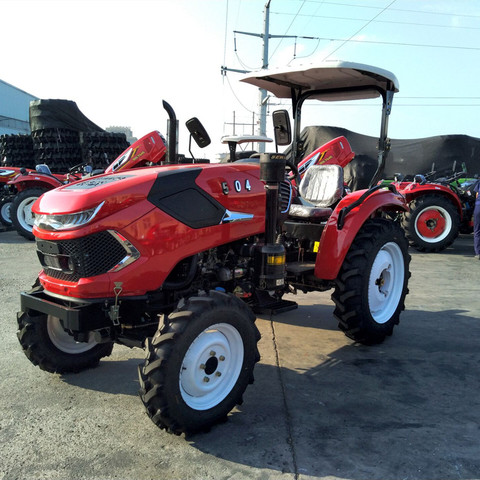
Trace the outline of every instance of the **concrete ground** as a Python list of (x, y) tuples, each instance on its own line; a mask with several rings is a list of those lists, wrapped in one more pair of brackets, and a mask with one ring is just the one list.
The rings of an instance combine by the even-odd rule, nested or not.
[(23, 353), (16, 338), (16, 314), (19, 304), (19, 292), (32, 284), (39, 268), (34, 245), (10, 231), (0, 233), (0, 336), (0, 478), (9, 480), (70, 479), (182, 479), (272, 479), (427, 480), (480, 479), (480, 262), (473, 260), (473, 237), (461, 236), (449, 250), (436, 254), (421, 254), (412, 250), (410, 290), (404, 312), (393, 336), (377, 347), (366, 347), (351, 342), (337, 328), (329, 293), (298, 295), (299, 309), (270, 318), (258, 318), (257, 323), (262, 335), (260, 350), (262, 358), (255, 371), (256, 382), (245, 391), (244, 404), (233, 412), (228, 421), (207, 433), (186, 438), (170, 435), (158, 429), (148, 418), (137, 395), (138, 383), (136, 370), (144, 351), (115, 346), (112, 356), (102, 361), (98, 368), (74, 375), (51, 375), (31, 365)]

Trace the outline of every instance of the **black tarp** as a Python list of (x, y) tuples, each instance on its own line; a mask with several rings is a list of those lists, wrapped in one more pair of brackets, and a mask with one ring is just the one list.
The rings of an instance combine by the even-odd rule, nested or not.
[(48, 129), (63, 129), (81, 132), (101, 132), (105, 131), (87, 118), (80, 110), (74, 101), (57, 99), (40, 99), (31, 101), (29, 110), (30, 126), (32, 132)]
[[(456, 165), (456, 171), (460, 171), (464, 162), (470, 176), (480, 173), (480, 139), (465, 135), (442, 135), (417, 139), (391, 139), (391, 149), (387, 157), (383, 178), (393, 178), (394, 174), (399, 173), (412, 176), (419, 173), (424, 174), (431, 171), (433, 163), (436, 171), (444, 175)], [(304, 157), (327, 141), (342, 135), (346, 137), (355, 153), (355, 158), (345, 169), (345, 179), (354, 190), (367, 187), (377, 167), (377, 148), (378, 138), (359, 134), (343, 128), (326, 126), (317, 126), (313, 127), (306, 127), (301, 133), (301, 139), (304, 143)]]

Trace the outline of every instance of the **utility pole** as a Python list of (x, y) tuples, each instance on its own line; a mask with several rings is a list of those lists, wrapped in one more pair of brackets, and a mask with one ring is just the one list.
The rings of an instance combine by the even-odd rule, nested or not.
[[(262, 69), (268, 69), (268, 57), (269, 37), (270, 39), (269, 30), (270, 6), (270, 0), (265, 4), (264, 17), (263, 49)], [(267, 91), (264, 89), (259, 89), (259, 135), (266, 136), (267, 104), (268, 102)], [(260, 154), (265, 152), (265, 142), (259, 142), (258, 147)]]
[[(239, 31), (234, 31), (234, 33), (258, 37), (262, 38), (263, 42), (262, 63), (262, 69), (268, 69), (269, 38), (297, 38), (296, 36), (288, 35), (270, 35), (269, 30), (270, 8), (271, 0), (267, 0), (264, 11), (264, 25), (263, 34)], [(263, 89), (259, 89), (259, 109), (258, 113), (259, 119), (259, 123), (258, 134), (262, 136), (266, 136), (266, 127), (268, 99), (267, 91)], [(244, 70), (230, 69), (223, 65), (221, 68), (222, 75), (226, 75), (226, 71), (230, 71), (240, 73), (251, 73)], [(258, 142), (258, 150), (261, 154), (265, 152), (265, 142)]]

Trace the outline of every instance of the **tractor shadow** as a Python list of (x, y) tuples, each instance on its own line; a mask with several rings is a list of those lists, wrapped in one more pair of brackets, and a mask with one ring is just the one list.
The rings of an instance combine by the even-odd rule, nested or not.
[[(246, 389), (243, 404), (230, 414), (228, 422), (213, 427), (209, 433), (188, 436), (184, 439), (195, 450), (235, 464), (241, 472), (242, 466), (262, 469), (264, 476), (254, 478), (275, 478), (283, 473), (299, 478), (335, 477), (359, 480), (395, 480), (402, 478), (425, 480), (440, 478), (445, 480), (478, 478), (480, 467), (480, 352), (478, 346), (480, 335), (480, 319), (460, 310), (433, 312), (410, 310), (404, 312), (392, 338), (377, 346), (367, 347), (349, 341), (340, 331), (332, 332), (336, 325), (334, 319), (318, 322), (326, 312), (303, 316), (303, 323), (297, 324), (289, 313), (273, 317), (273, 322), (277, 335), (275, 342), (280, 367), (267, 352), (255, 369), (255, 383)], [(119, 351), (116, 346), (112, 358), (102, 361), (99, 368), (75, 375), (64, 375), (61, 380), (81, 388), (114, 394), (137, 395), (138, 383), (136, 370), (143, 357), (143, 351)], [(152, 432), (160, 442), (168, 441), (169, 436), (151, 424)], [(271, 340), (264, 330), (263, 347), (268, 350)], [(311, 312), (303, 305), (298, 311)], [(137, 415), (143, 414), (140, 401)], [(297, 351), (299, 342), (303, 345), (303, 351)], [(126, 352), (137, 357), (126, 359)]]
[(440, 255), (443, 257), (447, 257), (453, 255), (455, 256), (470, 257), (473, 259), (474, 254), (473, 241), (473, 234), (460, 234), (454, 242), (448, 247), (444, 250), (439, 252), (433, 253), (428, 253), (420, 252), (411, 247), (409, 248), (409, 252), (412, 256), (417, 255), (424, 255), (428, 256), (433, 255)]
[(66, 374), (60, 375), (60, 379), (64, 382), (77, 387), (83, 389), (118, 395), (127, 395), (138, 396), (139, 384), (137, 370), (138, 365), (142, 362), (143, 356), (143, 351), (138, 350), (140, 357), (127, 359), (121, 358), (115, 358), (116, 350), (123, 347), (115, 346), (112, 356), (101, 361), (98, 367), (74, 374)]
[(478, 395), (480, 384), (479, 319), (465, 315), (461, 310), (440, 312), (406, 311), (394, 336), (381, 345), (369, 347), (343, 341), (344, 345), (331, 351), (322, 347), (321, 338), (325, 333), (308, 331), (311, 355), (325, 360), (308, 368), (296, 368), (289, 343), (279, 340), (278, 350), (282, 367), (260, 364), (256, 370), (256, 383), (247, 390), (241, 412), (232, 414), (228, 423), (216, 427), (211, 433), (190, 438), (191, 444), (203, 452), (237, 463), (289, 473), (305, 478), (335, 477), (360, 480), (393, 480), (404, 478), (424, 480), (438, 477), (446, 480), (478, 478), (480, 469), (480, 402)]

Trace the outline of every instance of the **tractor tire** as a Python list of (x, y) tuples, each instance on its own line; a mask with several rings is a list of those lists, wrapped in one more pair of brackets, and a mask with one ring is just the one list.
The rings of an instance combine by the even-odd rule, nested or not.
[(410, 202), (410, 211), (403, 214), (402, 223), (402, 227), (405, 232), (410, 245), (417, 250), (423, 252), (437, 252), (443, 250), (453, 243), (459, 233), (460, 216), (457, 209), (453, 203), (443, 196), (431, 194), (421, 196)]
[(257, 346), (260, 334), (255, 324), (255, 316), (245, 304), (234, 296), (216, 291), (211, 291), (208, 296), (198, 296), (187, 299), (183, 305), (172, 313), (152, 339), (148, 339), (145, 363), (139, 366), (140, 396), (152, 421), (159, 427), (175, 434), (208, 431), (214, 424), (225, 421), (229, 412), (238, 404), (242, 404), (242, 396), (249, 383), (254, 383), (253, 370), (260, 357)]
[(338, 276), (332, 298), (335, 304), (334, 316), (338, 320), (340, 329), (350, 338), (357, 342), (367, 345), (378, 344), (392, 334), (394, 326), (399, 323), (399, 315), (404, 308), (404, 302), (408, 289), (410, 255), (408, 253), (408, 243), (400, 226), (395, 222), (379, 218), (367, 220), (359, 231), (346, 256)]
[(12, 226), (11, 215), (12, 196), (5, 196), (7, 197), (0, 198), (0, 223), (5, 226), (8, 227)]
[(113, 342), (97, 344), (93, 338), (93, 334), (90, 334), (88, 342), (76, 342), (71, 334), (64, 329), (60, 320), (56, 317), (44, 315), (32, 316), (24, 312), (17, 320), (19, 328), (17, 335), (23, 350), (28, 359), (42, 370), (52, 373), (76, 373), (97, 366), (101, 358), (109, 356), (113, 348)]
[(29, 240), (34, 240), (34, 236), (32, 232), (34, 217), (31, 209), (36, 200), (47, 190), (42, 188), (29, 188), (18, 193), (15, 197), (11, 205), (10, 213), (12, 222), (18, 234)]

